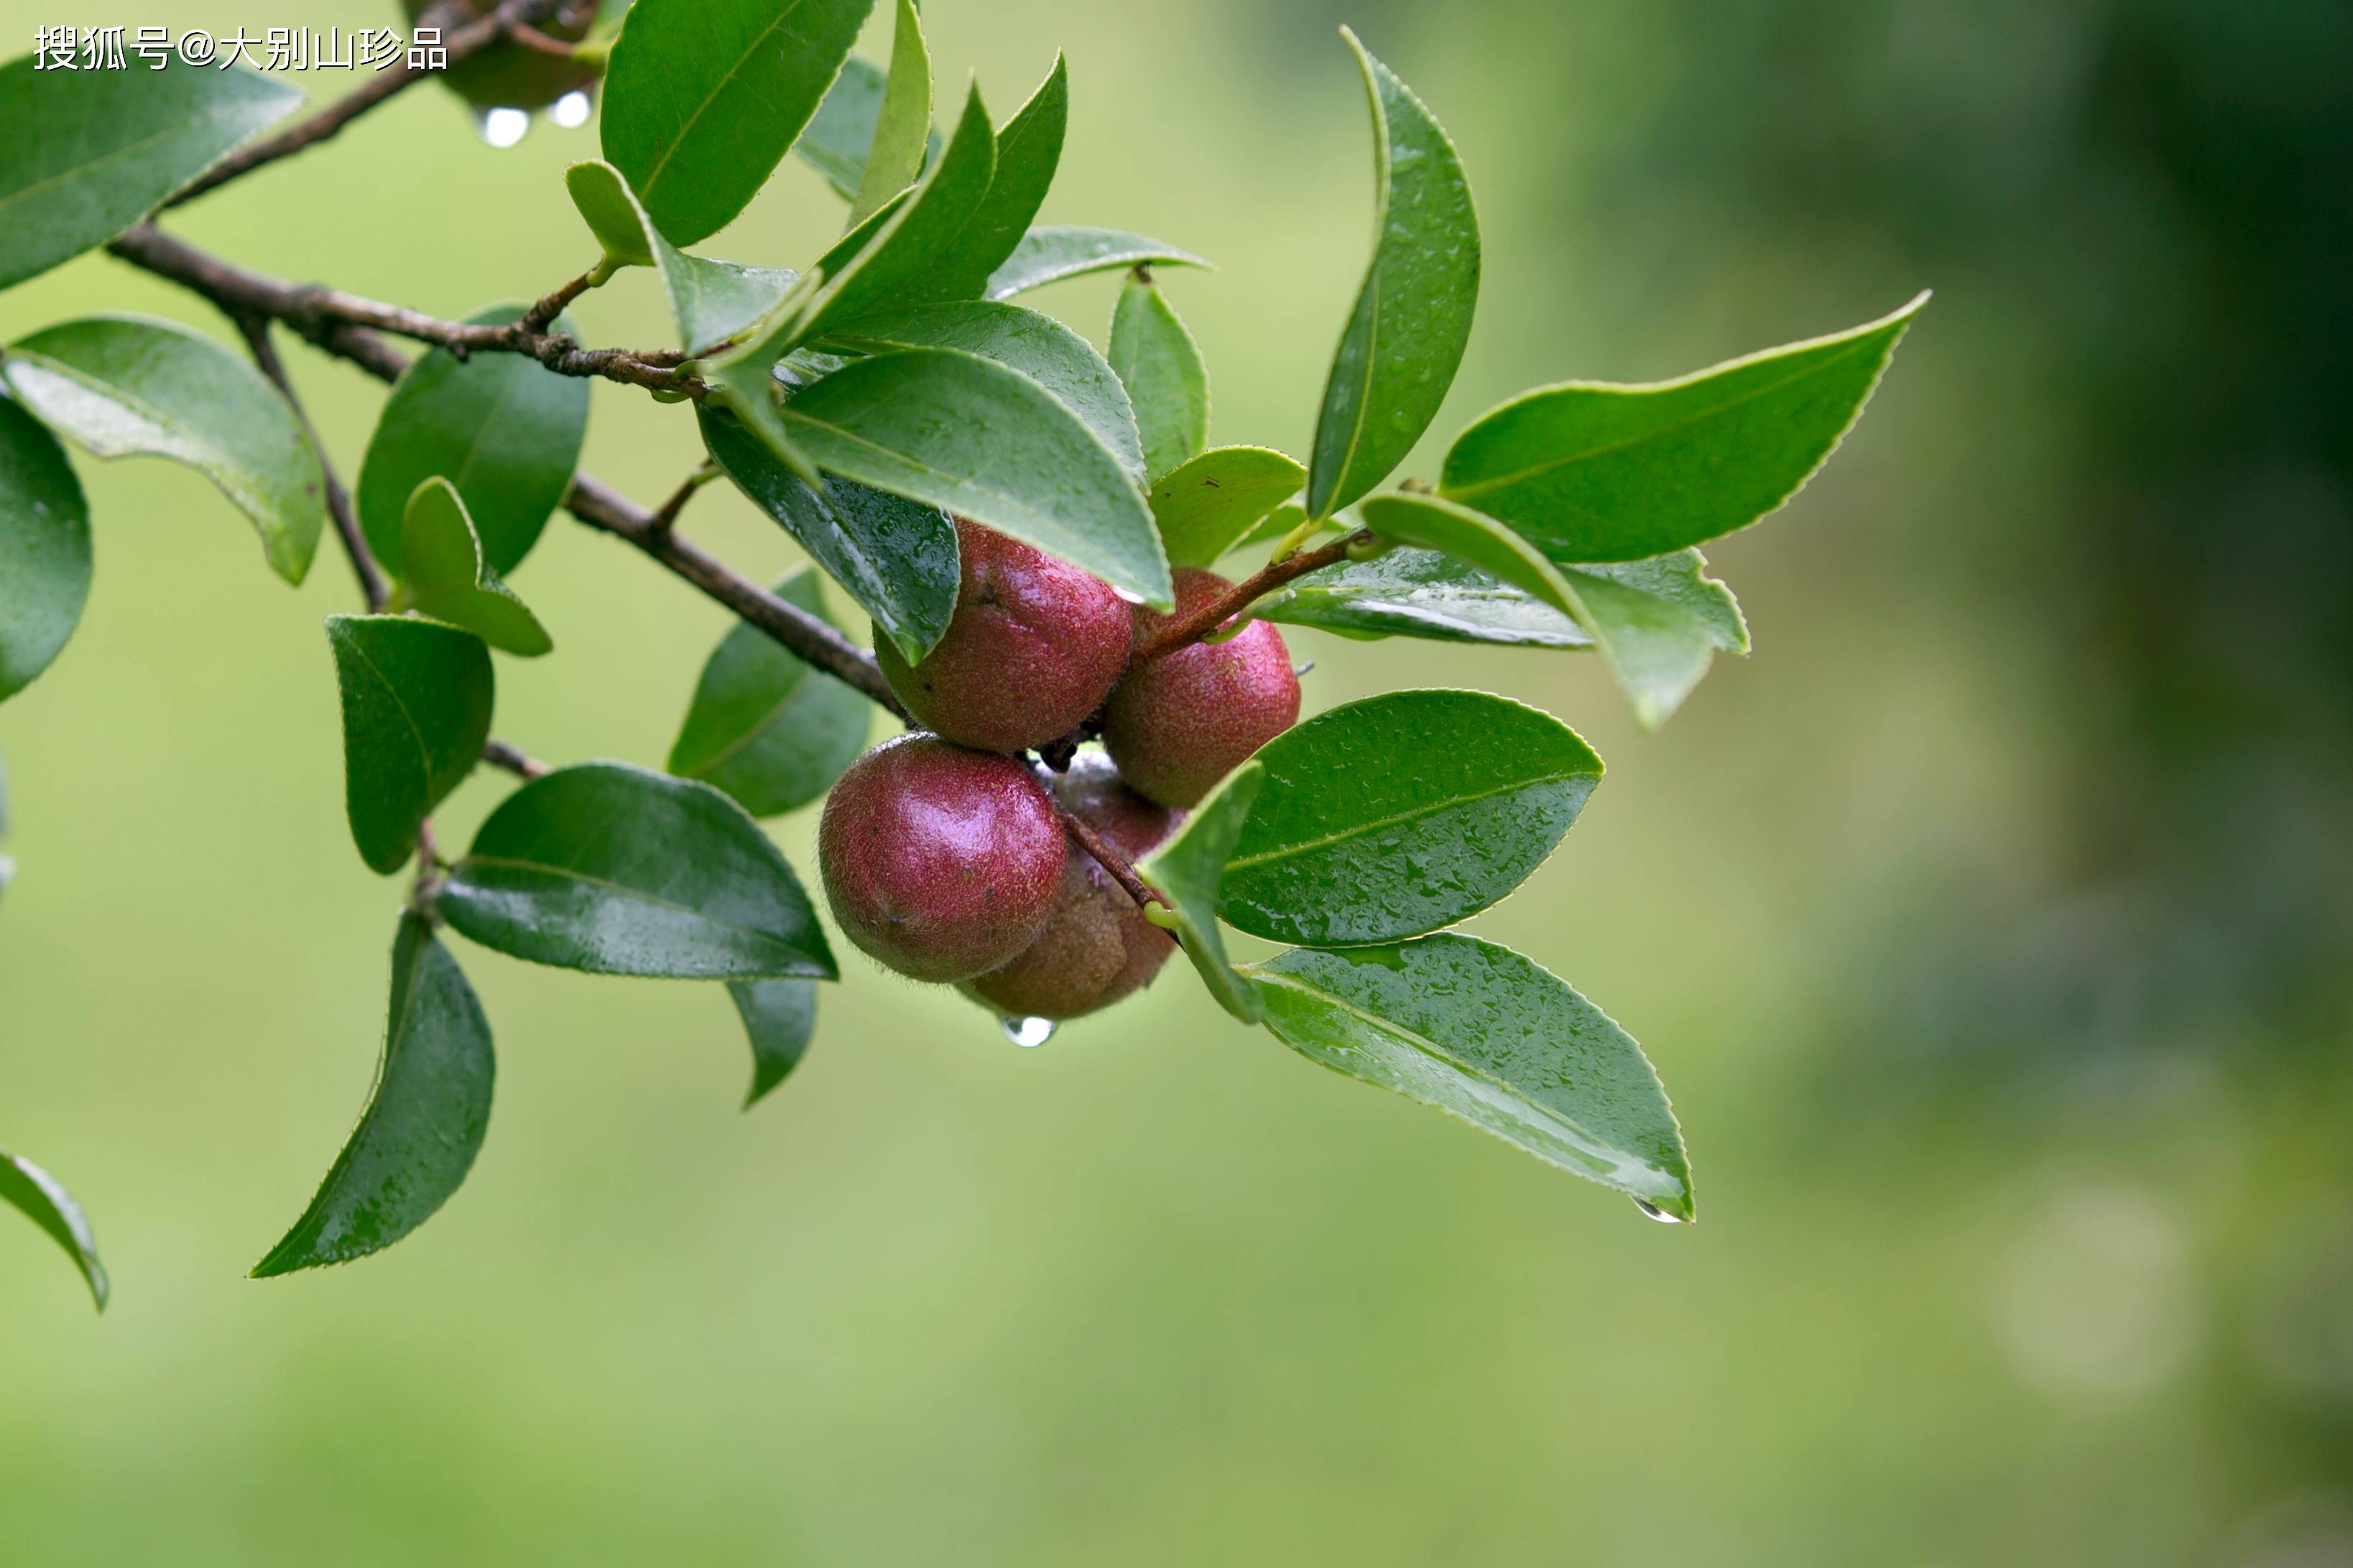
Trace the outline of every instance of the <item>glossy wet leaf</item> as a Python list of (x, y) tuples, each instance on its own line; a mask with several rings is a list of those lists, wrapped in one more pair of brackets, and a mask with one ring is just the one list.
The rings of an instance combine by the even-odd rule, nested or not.
[(953, 520), (937, 507), (888, 493), (838, 477), (828, 480), (823, 492), (814, 489), (776, 459), (768, 447), (733, 419), (703, 410), (700, 422), (706, 449), (738, 489), (780, 524), (849, 595), (912, 663), (920, 661), (943, 636), (954, 613), (961, 566)]
[(1417, 96), (1344, 29), (1365, 76), (1373, 113), (1376, 147), (1375, 252), (1341, 339), (1326, 384), (1311, 461), (1306, 504), (1311, 516), (1328, 516), (1369, 492), (1402, 461), (1435, 416), (1458, 366), (1470, 332), (1480, 279), (1481, 241), (1467, 180), (1451, 142)]
[(491, 1030), (480, 1004), (456, 963), (424, 920), (411, 911), (402, 916), (393, 950), (388, 1016), (384, 1047), (365, 1110), (307, 1209), (281, 1240), (252, 1268), (252, 1278), (266, 1278), (355, 1259), (388, 1247), (423, 1224), (459, 1189), (474, 1162), (487, 1131), (495, 1070)]
[(1451, 932), (1390, 946), (1328, 952), (1296, 949), (1247, 969), (1263, 998), (1268, 1027), (1301, 1055), (1342, 1073), (1439, 1108), (1555, 1165), (1636, 1197), (1679, 1219), (1693, 1218), (1691, 1173), (1681, 1133), (1656, 1074), (1627, 1032), (1558, 977), (1515, 951)]
[(1190, 813), (1177, 831), (1135, 867), (1138, 876), (1164, 900), (1176, 919), (1175, 930), (1187, 955), (1220, 1006), (1244, 1023), (1258, 1023), (1264, 1014), (1258, 988), (1236, 971), (1228, 956), (1217, 917), (1219, 874), (1241, 832), (1263, 784), (1264, 769), (1253, 759), (1233, 771)]
[(792, 439), (828, 473), (943, 508), (1014, 536), (1094, 574), (1157, 608), (1173, 604), (1167, 569), (1145, 498), (1113, 453), (1073, 411), (1030, 378), (980, 356), (949, 349), (907, 349), (853, 363), (793, 395), (781, 410)]
[(1305, 470), (1283, 453), (1263, 447), (1238, 446), (1208, 449), (1164, 475), (1150, 486), (1149, 503), (1172, 566), (1208, 567), (1242, 541), (1261, 521), (1298, 491)]
[(1069, 110), (1066, 64), (1059, 55), (1045, 81), (997, 134), (995, 166), (989, 188), (962, 228), (927, 271), (907, 287), (912, 299), (973, 300), (987, 295), (992, 277), (1013, 255), (1047, 195), (1063, 148)]
[(652, 266), (659, 271), (677, 329), (680, 346), (691, 352), (709, 348), (748, 328), (776, 305), (799, 278), (790, 269), (755, 268), (682, 253), (662, 237), (612, 165), (592, 160), (569, 166), (566, 185), (579, 212), (605, 249), (607, 261), (613, 266)]
[(1584, 621), (1643, 728), (1655, 729), (1672, 714), (1706, 672), (1716, 651), (1746, 652), (1749, 645), (1746, 623), (1728, 588), (1704, 574), (1704, 559), (1695, 548), (1644, 561), (1564, 568), (1563, 575), (1574, 591)]
[(437, 477), (419, 484), (405, 512), (402, 535), (406, 576), (389, 607), (414, 611), (472, 633), (493, 648), (524, 657), (537, 657), (552, 650), (553, 642), (529, 608), (491, 572), (465, 505), (449, 480)]
[(1388, 942), (1433, 931), (1476, 914), (1507, 896), (1546, 858), (1571, 826), (1603, 773), (1600, 760), (1572, 730), (1539, 710), (1480, 691), (1434, 689), (1394, 692), (1343, 705), (1300, 724), (1260, 749), (1266, 781), (1224, 870), (1218, 910), (1229, 923), (1254, 935), (1313, 947)]
[(1641, 384), (1570, 383), (1532, 390), (1486, 414), (1461, 433), (1444, 461), (1441, 493), (1509, 524), (1557, 562), (1617, 562), (1662, 555), (1746, 527), (1786, 503), (1826, 459), (1858, 417), (1910, 321), (1928, 299), (1925, 293), (1890, 316), (1842, 333), (1767, 351), (1668, 382)]
[[(673, 774), (703, 781), (727, 793), (755, 817), (781, 815), (818, 799), (866, 747), (872, 710), (870, 699), (798, 659), (765, 633), (740, 620), (732, 626), (706, 663), (667, 766)], [(777, 595), (828, 621), (818, 572), (805, 567), (776, 585)]]
[(112, 238), (250, 137), (302, 104), (302, 92), (293, 85), (243, 69), (202, 69), (176, 65), (164, 71), (38, 69), (29, 54), (0, 66), (0, 289), (22, 281)]
[(932, 121), (933, 80), (931, 60), (914, 0), (897, 0), (892, 60), (850, 209), (852, 226), (879, 209), (890, 198), (914, 183), (923, 164)]
[(271, 569), (290, 583), (301, 583), (315, 552), (326, 519), (319, 458), (284, 399), (257, 370), (210, 339), (173, 323), (132, 315), (83, 317), (35, 332), (8, 349), (4, 369), (10, 391), (42, 422), (101, 458), (146, 454), (173, 459), (200, 471), (252, 521)]
[(47, 429), (5, 395), (0, 395), (0, 700), (16, 694), (48, 667), (76, 628), (89, 593), (92, 571), (92, 551), (86, 500), (61, 447)]
[[(884, 68), (854, 54), (848, 58), (807, 129), (794, 143), (794, 151), (818, 171), (845, 200), (855, 199), (880, 116), (886, 79)], [(928, 134), (928, 155), (936, 156), (940, 138), (934, 127)]]
[[(519, 353), (478, 352), (462, 361), (438, 348), (417, 358), (402, 375), (384, 405), (365, 456), (355, 495), (358, 514), (371, 548), (390, 574), (406, 576), (402, 533), (406, 507), (418, 484), (438, 475), (455, 485), (479, 533), (490, 571), (503, 576), (522, 563), (568, 489), (585, 439), (590, 396), (588, 379), (562, 375)], [(509, 304), (488, 307), (467, 319), (471, 322), (503, 325), (520, 318), (526, 307)], [(568, 318), (558, 318), (552, 330), (578, 334)]]
[(816, 984), (807, 980), (729, 981), (726, 988), (744, 1028), (754, 1058), (754, 1075), (744, 1105), (747, 1110), (785, 1080), (805, 1054), (813, 1035), (817, 1005)]
[(638, 0), (610, 54), (599, 130), (603, 156), (623, 173), (664, 235), (680, 246), (691, 245), (723, 226), (747, 205), (817, 110), (857, 37), (873, 0)]
[(1149, 276), (1137, 275), (1128, 280), (1114, 309), (1108, 339), (1108, 360), (1127, 391), (1142, 442), (1146, 473), (1155, 479), (1170, 473), (1205, 449), (1209, 415), (1208, 370), (1197, 343)]
[(110, 1279), (98, 1256), (93, 1230), (79, 1204), (64, 1185), (39, 1165), (0, 1149), (0, 1199), (18, 1210), (58, 1243), (80, 1271), (100, 1311), (103, 1312), (110, 1292)]
[(363, 861), (382, 875), (398, 871), (416, 852), (421, 823), (472, 770), (488, 738), (494, 700), (494, 678), (486, 645), (471, 632), (398, 615), (328, 617), (327, 630), (336, 667), (343, 722), (347, 817)]
[(1556, 648), (1590, 647), (1591, 637), (1567, 615), (1514, 586), (1453, 558), (1432, 551), (1399, 548), (1362, 563), (1344, 562), (1296, 580), (1287, 591), (1261, 602), (1254, 612), (1261, 618), (1282, 624), (1309, 626), (1354, 637), (1408, 637), (1434, 640)]
[(1378, 496), (1366, 500), (1358, 510), (1366, 523), (1384, 541), (1440, 551), (1523, 590), (1556, 610), (1573, 614), (1576, 606), (1572, 592), (1558, 569), (1531, 545), (1503, 524), (1476, 511), (1434, 497), (1404, 494)]
[(713, 787), (616, 763), (591, 763), (557, 770), (516, 790), (484, 823), (465, 858), (452, 869), (438, 902), (451, 927), (483, 945), (533, 962), (594, 973), (695, 979), (836, 978), (835, 964), (807, 895), (780, 853), (744, 809)]
[(1039, 226), (1029, 228), (987, 280), (986, 298), (1000, 300), (1043, 285), (1088, 273), (1131, 268), (1139, 265), (1211, 267), (1205, 259), (1166, 243), (1129, 232), (1083, 226)]
[(900, 347), (944, 347), (978, 354), (1030, 377), (1075, 412), (1139, 482), (1145, 468), (1135, 416), (1119, 377), (1090, 343), (1055, 318), (1013, 304), (980, 300), (965, 300), (909, 307), (867, 314), (829, 338), (829, 342), (871, 353)]

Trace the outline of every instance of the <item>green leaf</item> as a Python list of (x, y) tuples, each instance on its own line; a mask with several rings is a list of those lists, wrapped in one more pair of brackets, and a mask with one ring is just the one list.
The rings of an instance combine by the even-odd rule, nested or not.
[(784, 467), (756, 437), (725, 416), (703, 409), (699, 419), (707, 451), (738, 489), (781, 525), (809, 555), (834, 578), (910, 660), (917, 663), (939, 641), (954, 614), (960, 576), (960, 560), (953, 520), (936, 506), (913, 501), (839, 478), (828, 481), (821, 494)]
[(528, 961), (592, 973), (693, 979), (837, 978), (836, 965), (807, 896), (783, 856), (739, 805), (713, 787), (616, 763), (592, 763), (557, 770), (520, 788), (490, 816), (439, 894), (439, 907), (452, 927), (480, 943)]
[(335, 616), (326, 623), (337, 670), (343, 721), (348, 820), (363, 861), (380, 874), (397, 872), (416, 851), (421, 824), (471, 771), (488, 738), (494, 700), (494, 678), (488, 652), (480, 637), (453, 627), (399, 616)]
[(973, 300), (987, 293), (993, 274), (1013, 255), (1042, 204), (1057, 168), (1065, 139), (1068, 106), (1067, 70), (1060, 55), (1047, 78), (1019, 111), (997, 132), (995, 167), (988, 192), (930, 271), (908, 288), (912, 298)]
[(1592, 637), (1566, 614), (1476, 568), (1437, 552), (1400, 547), (1362, 563), (1344, 562), (1296, 580), (1286, 591), (1261, 602), (1252, 611), (1260, 618), (1282, 624), (1309, 626), (1355, 637), (1402, 636), (1432, 640), (1558, 648), (1591, 647)]
[(23, 1158), (0, 1150), (0, 1198), (21, 1211), (60, 1246), (81, 1271), (99, 1311), (103, 1312), (110, 1291), (109, 1278), (97, 1255), (94, 1233), (83, 1211), (69, 1191), (44, 1169)]
[(1026, 290), (1072, 277), (1106, 270), (1122, 270), (1143, 265), (1212, 267), (1206, 259), (1152, 238), (1126, 232), (1083, 226), (1041, 226), (1029, 228), (986, 282), (986, 298), (1003, 300)]
[(47, 430), (5, 395), (0, 395), (0, 700), (21, 690), (50, 664), (75, 629), (88, 596), (92, 571), (92, 551), (86, 499), (60, 446)]
[(844, 62), (872, 0), (638, 0), (609, 57), (601, 117), (601, 146), (605, 158), (623, 173), (663, 234), (679, 246), (690, 245), (722, 228), (749, 203), (812, 116)]
[(552, 650), (552, 640), (528, 607), (490, 570), (467, 509), (451, 482), (438, 476), (420, 483), (406, 506), (402, 534), (406, 578), (388, 606), (395, 610), (410, 609), (471, 632), (491, 647), (522, 657), (538, 657)]
[(1150, 487), (1150, 505), (1172, 566), (1208, 567), (1245, 540), (1259, 524), (1298, 491), (1305, 471), (1297, 462), (1281, 452), (1260, 447), (1236, 446), (1208, 449), (1166, 474)]
[(326, 518), (319, 458), (282, 396), (259, 372), (210, 340), (171, 322), (127, 315), (84, 317), (39, 331), (13, 345), (1, 370), (24, 407), (100, 458), (150, 454), (186, 464), (209, 479), (255, 523), (269, 566), (290, 583), (301, 583), (314, 555)]
[(388, 1018), (385, 1043), (366, 1109), (303, 1215), (250, 1272), (257, 1279), (351, 1260), (385, 1249), (423, 1224), (457, 1191), (475, 1161), (487, 1130), (495, 1069), (491, 1030), (474, 992), (425, 918), (404, 912), (393, 947)]
[[(363, 464), (356, 497), (359, 518), (372, 549), (387, 572), (399, 578), (406, 575), (402, 535), (408, 501), (421, 482), (438, 475), (455, 485), (478, 529), (490, 570), (502, 575), (521, 564), (568, 489), (586, 433), (590, 395), (587, 379), (563, 375), (522, 354), (482, 351), (462, 361), (438, 348), (416, 360), (400, 377), (382, 411)], [(509, 304), (486, 308), (468, 319), (473, 323), (502, 325), (520, 319), (527, 307)], [(575, 332), (567, 317), (557, 319), (554, 331)]]
[(1169, 474), (1205, 449), (1209, 414), (1208, 372), (1197, 343), (1147, 273), (1140, 268), (1126, 284), (1114, 309), (1108, 341), (1108, 360), (1127, 391), (1141, 437), (1147, 473), (1155, 479)]
[(1376, 240), (1372, 259), (1332, 363), (1320, 415), (1306, 489), (1310, 515), (1325, 518), (1367, 493), (1402, 461), (1433, 418), (1457, 370), (1470, 332), (1480, 279), (1482, 246), (1467, 179), (1451, 141), (1417, 96), (1344, 29), (1363, 69), (1373, 112), (1376, 146)]
[(1448, 933), (1391, 946), (1332, 952), (1295, 950), (1248, 969), (1264, 1001), (1267, 1026), (1295, 1051), (1334, 1070), (1439, 1108), (1558, 1167), (1630, 1194), (1670, 1218), (1694, 1217), (1690, 1167), (1679, 1128), (1654, 1070), (1626, 1032), (1558, 977), (1508, 947)]
[(1852, 331), (1751, 355), (1674, 381), (1630, 385), (1576, 382), (1535, 389), (1491, 410), (1462, 432), (1445, 458), (1440, 493), (1506, 522), (1556, 562), (1617, 562), (1662, 555), (1744, 528), (1783, 505), (1821, 465), (1856, 421), (1911, 320), (1929, 297), (1924, 292), (1895, 313)]
[(1244, 1023), (1259, 1023), (1265, 1009), (1257, 988), (1235, 970), (1227, 954), (1215, 913), (1220, 871), (1240, 837), (1264, 781), (1263, 766), (1254, 759), (1235, 769), (1190, 813), (1177, 831), (1135, 867), (1138, 876), (1165, 900), (1185, 952), (1221, 1007)]
[[(705, 782), (727, 793), (755, 817), (787, 813), (819, 797), (866, 747), (871, 710), (867, 697), (814, 669), (755, 627), (739, 621), (731, 627), (707, 662), (667, 765), (671, 773)], [(818, 574), (805, 567), (777, 584), (778, 596), (828, 620)]]
[(1673, 712), (1706, 672), (1715, 651), (1746, 652), (1749, 646), (1746, 625), (1728, 588), (1704, 574), (1704, 558), (1694, 548), (1644, 561), (1565, 568), (1563, 574), (1577, 595), (1578, 612), (1643, 728), (1653, 731)]
[(774, 307), (797, 282), (799, 275), (788, 269), (753, 268), (682, 253), (662, 237), (616, 169), (601, 161), (575, 163), (566, 170), (566, 185), (577, 210), (604, 247), (607, 266), (655, 266), (661, 275), (682, 348), (691, 352), (708, 349), (746, 329)]
[(933, 84), (931, 61), (914, 0), (897, 0), (892, 62), (849, 214), (852, 226), (879, 209), (889, 199), (915, 182), (923, 168), (931, 131)]
[[(849, 56), (807, 128), (794, 144), (794, 151), (823, 175), (844, 200), (855, 200), (878, 123), (887, 79), (883, 68), (855, 54)], [(929, 153), (936, 154), (937, 136), (935, 129), (929, 134)]]
[(1434, 497), (1403, 494), (1374, 497), (1364, 501), (1358, 511), (1381, 540), (1443, 552), (1520, 588), (1556, 609), (1573, 614), (1577, 606), (1570, 588), (1559, 571), (1536, 550), (1502, 523), (1471, 510)]
[(784, 1080), (805, 1055), (813, 1034), (817, 1004), (816, 984), (806, 980), (730, 981), (725, 986), (745, 1029), (754, 1057), (754, 1078), (744, 1107), (747, 1110)]
[(1573, 731), (1541, 710), (1480, 691), (1430, 689), (1393, 692), (1335, 708), (1280, 735), (1258, 751), (1266, 783), (1224, 869), (1218, 910), (1229, 923), (1256, 936), (1316, 947), (1393, 942), (1451, 925), (1502, 900), (1546, 858), (1571, 826), (1603, 773), (1601, 761)]
[(1145, 499), (1113, 453), (1070, 408), (1026, 375), (978, 356), (950, 349), (907, 349), (853, 363), (793, 395), (781, 410), (792, 439), (828, 472), (938, 507), (1011, 535), (1088, 571), (1157, 609), (1174, 605), (1167, 569)]
[(11, 287), (113, 237), (257, 132), (303, 103), (301, 89), (244, 69), (218, 70), (180, 67), (159, 72), (37, 70), (36, 58), (26, 55), (0, 67), (0, 288)]
[(1026, 374), (1066, 405), (1100, 437), (1134, 478), (1142, 480), (1144, 465), (1135, 415), (1118, 375), (1089, 342), (1055, 318), (1018, 306), (994, 301), (968, 300), (899, 308), (865, 315), (832, 335), (828, 342), (868, 353), (902, 347), (944, 347), (977, 354)]

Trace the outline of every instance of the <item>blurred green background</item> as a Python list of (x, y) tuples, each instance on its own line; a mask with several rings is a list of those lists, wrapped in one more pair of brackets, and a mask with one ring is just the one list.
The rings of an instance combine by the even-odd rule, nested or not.
[[(2353, 11), (2319, 0), (1527, 0), (934, 4), (926, 19), (944, 83), (974, 68), (1001, 117), (1069, 50), (1073, 140), (1045, 217), (1136, 228), (1215, 257), (1223, 270), (1166, 279), (1212, 361), (1215, 438), (1302, 449), (1366, 244), (1370, 161), (1360, 87), (1333, 27), (1351, 21), (1451, 127), (1475, 180), (1490, 259), (1477, 333), (1419, 471), (1470, 416), (1539, 380), (1654, 377), (1867, 319), (1937, 288), (1857, 435), (1792, 509), (1711, 551), (1756, 631), (1659, 736), (1640, 736), (1590, 658), (1297, 637), (1315, 707), (1399, 684), (1475, 683), (1541, 703), (1582, 729), (1611, 768), (1583, 822), (1530, 888), (1476, 924), (1566, 974), (1641, 1038), (1674, 1095), (1698, 1167), (1703, 1224), (1678, 1229), (1421, 1108), (1343, 1082), (1226, 1020), (1180, 971), (1136, 1003), (1018, 1051), (980, 1013), (852, 961), (797, 1077), (744, 1116), (745, 1048), (716, 988), (586, 979), (458, 949), (495, 1023), (503, 1071), (491, 1139), (466, 1189), (409, 1243), (353, 1267), (259, 1285), (240, 1278), (308, 1199), (368, 1085), (398, 888), (363, 870), (345, 838), (325, 616), (354, 600), (332, 553), (291, 596), (205, 482), (166, 464), (78, 462), (97, 516), (99, 581), (83, 628), (52, 672), (0, 712), (21, 875), (0, 906), (0, 1140), (52, 1167), (90, 1207), (117, 1290), (103, 1321), (37, 1232), (0, 1223), (0, 1560), (30, 1564), (488, 1563), (2090, 1564), (2316, 1568), (2353, 1563)], [(171, 219), (176, 231), (253, 264), (451, 314), (548, 288), (592, 258), (557, 175), (595, 137), (547, 125), (496, 152), (437, 88)], [(545, 662), (501, 661), (499, 731), (546, 758), (660, 760), (723, 615), (619, 546), (559, 519), (517, 580), (560, 645)], [(587, 466), (650, 501), (695, 459), (691, 421), (599, 384)], [(0, 296), (0, 332), (95, 309), (154, 310), (229, 335), (194, 300), (95, 256)], [(5, 53), (44, 24), (380, 26), (390, 5), (305, 0), (284, 14), (0, 1)], [(712, 253), (797, 264), (839, 232), (840, 205), (796, 161)], [(354, 474), (380, 394), (353, 371), (289, 350), (341, 468)], [(717, 489), (690, 528), (756, 575), (795, 560), (782, 533)], [(597, 342), (662, 342), (660, 300), (641, 272), (583, 302)], [(1100, 342), (1113, 287), (1097, 279), (1037, 297)], [(504, 785), (479, 776), (441, 818), (460, 844)], [(806, 870), (814, 812), (779, 827)]]

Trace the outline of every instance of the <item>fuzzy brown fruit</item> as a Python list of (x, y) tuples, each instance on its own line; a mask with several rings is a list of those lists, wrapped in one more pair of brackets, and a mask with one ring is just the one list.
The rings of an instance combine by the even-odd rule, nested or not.
[[(1275, 626), (1256, 620), (1225, 641), (1195, 643), (1134, 664), (1114, 687), (1105, 713), (1104, 744), (1121, 773), (1134, 790), (1166, 807), (1190, 808), (1226, 773), (1297, 721), (1302, 694), (1286, 647)], [(1196, 610), (1233, 586), (1227, 580), (1205, 570), (1184, 568), (1174, 573), (1177, 616)], [(1140, 608), (1134, 613), (1136, 640), (1146, 638), (1168, 618)]]
[(1064, 831), (1047, 795), (1027, 766), (1012, 758), (956, 748), (934, 735), (918, 732), (899, 737), (870, 752), (847, 769), (827, 797), (818, 840), (822, 881), (838, 923), (857, 946), (889, 967), (917, 979), (944, 983), (968, 979), (1009, 962), (1031, 943), (1056, 907), (1068, 859)]
[[(1152, 981), (1176, 946), (1168, 932), (1146, 921), (1141, 909), (1090, 854), (1072, 844), (1057, 905), (1037, 939), (1012, 963), (973, 980), (968, 988), (976, 997), (1008, 1016), (1066, 1019), (1101, 1009), (1130, 995)], [(1083, 752), (1054, 785), (1063, 806), (1092, 827), (1131, 863), (1158, 847), (1182, 818), (1180, 814), (1155, 805), (1128, 788), (1110, 761), (1100, 753)]]
[(961, 572), (956, 607), (944, 635), (921, 663), (911, 667), (888, 637), (876, 633), (875, 652), (890, 687), (917, 721), (959, 745), (1008, 752), (1041, 746), (1069, 734), (1101, 704), (1127, 661), (1134, 629), (1129, 607), (1107, 584), (1086, 572), (979, 524), (956, 520)]

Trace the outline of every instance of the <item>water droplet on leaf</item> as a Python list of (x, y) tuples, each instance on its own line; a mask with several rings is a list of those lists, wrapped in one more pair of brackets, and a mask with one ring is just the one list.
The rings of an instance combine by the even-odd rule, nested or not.
[(1682, 1217), (1669, 1213), (1646, 1200), (1637, 1197), (1632, 1200), (1639, 1211), (1651, 1219), (1663, 1224), (1675, 1225), (1684, 1223)]
[(564, 94), (548, 110), (548, 117), (553, 123), (563, 129), (575, 129), (585, 124), (590, 117), (592, 104), (586, 92), (576, 90)]
[(526, 110), (512, 108), (494, 108), (485, 112), (480, 119), (479, 129), (481, 139), (492, 148), (509, 148), (518, 144), (530, 129), (531, 118)]
[(1001, 1019), (1001, 1028), (1006, 1037), (1014, 1044), (1024, 1048), (1034, 1048), (1046, 1043), (1058, 1029), (1056, 1020), (1035, 1016), (1016, 1018), (1008, 1016)]

